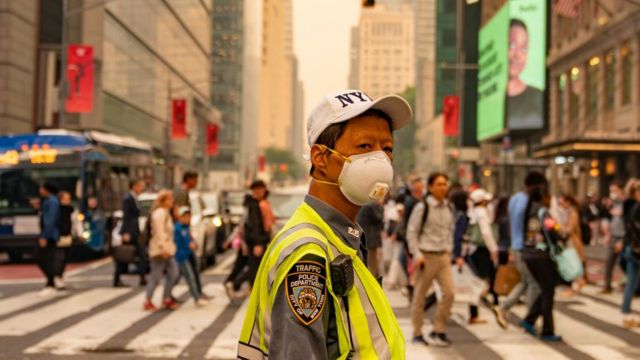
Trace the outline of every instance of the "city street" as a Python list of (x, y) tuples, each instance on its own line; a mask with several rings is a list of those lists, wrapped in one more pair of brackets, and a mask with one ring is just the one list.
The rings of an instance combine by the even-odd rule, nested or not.
[[(215, 298), (207, 307), (195, 308), (188, 295), (186, 286), (182, 282), (173, 292), (186, 302), (175, 312), (164, 311), (149, 313), (142, 310), (143, 294), (138, 286), (114, 289), (110, 287), (112, 266), (109, 259), (98, 260), (71, 271), (67, 281), (69, 290), (52, 297), (40, 297), (41, 280), (28, 277), (0, 280), (0, 358), (13, 359), (101, 359), (116, 356), (123, 359), (151, 358), (232, 359), (235, 355), (236, 344), (247, 302), (230, 302), (224, 293), (222, 283), (234, 260), (233, 256), (227, 255), (217, 265), (204, 273), (205, 291)], [(555, 314), (557, 332), (564, 337), (564, 342), (555, 344), (544, 343), (524, 333), (516, 324), (526, 311), (522, 304), (516, 307), (510, 319), (511, 327), (505, 331), (496, 326), (490, 311), (486, 308), (481, 310), (481, 315), (490, 321), (486, 324), (470, 326), (466, 324), (467, 306), (462, 300), (455, 303), (449, 333), (454, 345), (450, 348), (418, 347), (407, 343), (407, 359), (631, 359), (640, 357), (640, 330), (629, 331), (621, 328), (619, 308), (620, 294), (598, 295), (598, 287), (588, 286), (580, 296), (566, 300), (558, 299)], [(408, 303), (399, 291), (388, 291), (388, 295), (404, 333), (405, 339), (410, 339), (411, 331)], [(591, 273), (597, 275), (600, 271), (598, 263), (594, 261)], [(124, 279), (131, 285), (137, 284), (132, 277)], [(425, 333), (430, 330), (427, 322)], [(0, 273), (7, 274), (3, 267)]]

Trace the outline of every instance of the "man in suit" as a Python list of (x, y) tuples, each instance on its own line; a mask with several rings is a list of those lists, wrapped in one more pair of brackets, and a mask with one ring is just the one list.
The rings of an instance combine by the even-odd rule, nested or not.
[[(138, 269), (140, 277), (140, 286), (146, 286), (146, 267), (145, 265), (146, 253), (143, 246), (139, 242), (140, 233), (139, 222), (140, 210), (138, 204), (137, 197), (144, 191), (145, 185), (143, 179), (136, 179), (131, 181), (130, 186), (130, 191), (124, 198), (122, 207), (123, 211), (122, 225), (120, 232), (124, 244), (130, 243), (135, 247), (138, 258)], [(127, 287), (120, 279), (120, 275), (127, 272), (127, 263), (118, 262), (116, 264), (113, 282), (113, 287)]]

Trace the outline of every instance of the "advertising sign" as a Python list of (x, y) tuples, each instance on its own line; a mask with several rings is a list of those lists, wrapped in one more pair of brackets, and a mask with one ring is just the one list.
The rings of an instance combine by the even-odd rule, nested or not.
[(172, 102), (172, 129), (171, 133), (173, 139), (183, 139), (187, 137), (186, 122), (186, 99), (173, 99)]
[(94, 76), (93, 71), (93, 46), (73, 44), (68, 46), (68, 55), (66, 75), (68, 83), (68, 92), (65, 103), (65, 110), (69, 113), (90, 113), (93, 109)]
[(479, 47), (478, 110), (478, 140), (483, 140), (502, 133), (505, 129), (510, 131), (535, 130), (543, 129), (545, 122), (546, 56), (547, 3), (545, 1), (531, 0), (511, 0), (480, 31)]

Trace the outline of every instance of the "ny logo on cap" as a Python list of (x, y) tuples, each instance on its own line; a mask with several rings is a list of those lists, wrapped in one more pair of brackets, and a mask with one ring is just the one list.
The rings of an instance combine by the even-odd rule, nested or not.
[(355, 101), (360, 100), (360, 102), (372, 102), (373, 100), (366, 94), (362, 92), (351, 92), (335, 96), (335, 98), (339, 100), (342, 106), (343, 109), (351, 104), (354, 104)]

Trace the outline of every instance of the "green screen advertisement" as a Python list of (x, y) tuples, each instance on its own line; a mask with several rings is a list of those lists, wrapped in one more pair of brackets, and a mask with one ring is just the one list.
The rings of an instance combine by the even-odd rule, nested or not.
[(478, 104), (478, 127), (477, 137), (479, 141), (502, 134), (504, 130), (515, 131), (543, 129), (545, 122), (544, 99), (546, 80), (546, 22), (547, 14), (546, 1), (532, 0), (511, 0), (480, 30), (479, 41)]

